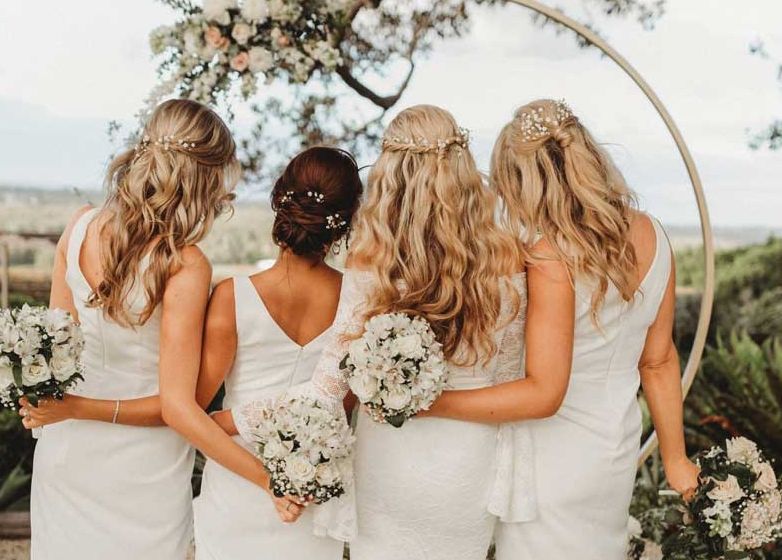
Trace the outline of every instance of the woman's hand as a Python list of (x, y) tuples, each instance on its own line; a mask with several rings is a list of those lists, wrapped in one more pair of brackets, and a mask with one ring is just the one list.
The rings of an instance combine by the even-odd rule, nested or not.
[(686, 501), (690, 501), (699, 483), (700, 468), (687, 457), (682, 457), (664, 465), (666, 478), (670, 487), (681, 495)]
[(306, 501), (300, 498), (288, 495), (280, 498), (272, 495), (272, 499), (280, 519), (285, 523), (292, 523), (296, 522), (304, 511), (308, 504)]
[(52, 399), (48, 398), (40, 399), (37, 406), (34, 406), (24, 397), (20, 399), (20, 406), (19, 414), (22, 418), (23, 426), (28, 429), (39, 428), (43, 426), (57, 423), (65, 420), (77, 418), (76, 411), (78, 401), (78, 397), (66, 394), (62, 400)]

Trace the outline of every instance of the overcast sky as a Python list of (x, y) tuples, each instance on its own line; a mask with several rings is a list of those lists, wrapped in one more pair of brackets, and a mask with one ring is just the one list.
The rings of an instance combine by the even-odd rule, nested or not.
[[(105, 133), (108, 120), (130, 120), (155, 81), (155, 62), (151, 60), (146, 37), (151, 29), (174, 18), (172, 11), (152, 0), (74, 0), (68, 1), (38, 0), (33, 21), (27, 2), (0, 2), (0, 99), (0, 184), (39, 186), (99, 186), (110, 147)], [(782, 94), (773, 62), (749, 55), (748, 45), (757, 38), (764, 38), (773, 57), (782, 62), (782, 3), (778, 0), (668, 0), (668, 12), (653, 31), (647, 32), (631, 21), (597, 19), (598, 25), (614, 47), (639, 70), (667, 106), (686, 138), (703, 178), (713, 222), (717, 225), (782, 226), (782, 153), (755, 152), (747, 148), (748, 129), (758, 129), (782, 114)], [(527, 9), (511, 6), (475, 10), (472, 30), (466, 38), (441, 44), (419, 65), (410, 87), (397, 108), (423, 102), (439, 104), (453, 111), (462, 124), (473, 131), (473, 148), (485, 168), (495, 134), (517, 106), (538, 96), (565, 97), (600, 140), (608, 143), (632, 186), (640, 193), (643, 206), (670, 224), (696, 224), (695, 204), (684, 167), (665, 128), (642, 93), (612, 62), (592, 50), (579, 50), (571, 38), (532, 26)], [(572, 15), (583, 16), (581, 0), (557, 0)]]

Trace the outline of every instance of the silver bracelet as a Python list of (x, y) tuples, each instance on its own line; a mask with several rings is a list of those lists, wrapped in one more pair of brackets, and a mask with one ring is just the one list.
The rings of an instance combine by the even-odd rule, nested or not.
[(115, 405), (114, 416), (113, 414), (112, 424), (116, 424), (117, 422), (120, 410), (121, 401), (120, 400), (116, 400)]

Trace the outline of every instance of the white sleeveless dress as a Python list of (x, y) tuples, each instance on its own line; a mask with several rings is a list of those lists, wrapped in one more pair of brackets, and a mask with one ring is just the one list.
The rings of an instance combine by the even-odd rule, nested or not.
[[(175, 560), (185, 559), (192, 537), (192, 494), (190, 482), (195, 454), (186, 441), (168, 427), (138, 427), (83, 420), (69, 420), (44, 427), (35, 449), (31, 503), (32, 540), (31, 559), (36, 560)], [(135, 329), (125, 328), (106, 320), (100, 310), (85, 306), (91, 290), (79, 266), (79, 254), (88, 225), (98, 212), (93, 209), (80, 218), (73, 228), (67, 253), (66, 281), (71, 290), (86, 341), (84, 352), (85, 379), (72, 393), (99, 399), (131, 399), (155, 395), (159, 393), (158, 376), (160, 315), (159, 308), (146, 324)], [(138, 311), (143, 307), (143, 293), (139, 290), (131, 295), (132, 309)]]
[[(413, 418), (401, 428), (375, 423), (362, 410), (358, 415), (355, 463), (357, 507), (355, 513), (343, 510), (333, 512), (344, 521), (357, 517), (357, 535), (350, 542), (351, 560), (484, 560), (499, 518), (511, 522), (531, 519), (534, 515), (534, 493), (531, 486), (532, 446), (529, 431), (521, 424), (496, 426), (436, 418)], [(367, 272), (350, 270), (345, 274), (340, 303), (331, 338), (315, 370), (310, 390), (337, 410), (349, 388), (338, 364), (348, 349), (342, 335), (361, 328), (362, 307), (374, 286), (372, 276)], [(470, 369), (450, 365), (449, 385), (456, 390), (492, 385), (521, 377), (526, 301), (526, 282), (522, 274), (511, 278), (512, 288), (520, 297), (521, 308), (516, 316), (510, 316), (513, 309), (509, 291), (503, 290), (501, 326), (494, 335), (500, 352), (484, 366), (482, 359)]]
[[(285, 524), (280, 520), (268, 493), (212, 461), (208, 461), (203, 474), (201, 493), (194, 503), (195, 517), (196, 555), (198, 560), (342, 560), (344, 543), (327, 536), (317, 536), (314, 525), (315, 511), (322, 506), (311, 505), (295, 524)], [(303, 347), (291, 340), (273, 319), (249, 278), (237, 277), (234, 282), (236, 324), (238, 341), (234, 366), (225, 381), (224, 409), (238, 407), (253, 401), (270, 399), (297, 385), (309, 380), (328, 338), (328, 330)], [(236, 440), (252, 451), (254, 447), (237, 435)]]
[(600, 331), (595, 327), (590, 316), (591, 286), (580, 281), (576, 286), (577, 298), (573, 365), (569, 387), (561, 409), (551, 418), (529, 421), (535, 444), (535, 486), (538, 498), (538, 517), (533, 522), (517, 524), (501, 524), (497, 537), (497, 560), (624, 560), (627, 541), (628, 510), (632, 495), (642, 426), (640, 409), (636, 397), (640, 381), (638, 366), (649, 328), (655, 320), (671, 274), (671, 251), (666, 235), (657, 221), (653, 220), (656, 236), (656, 254), (633, 303), (626, 303), (612, 285), (599, 316)]

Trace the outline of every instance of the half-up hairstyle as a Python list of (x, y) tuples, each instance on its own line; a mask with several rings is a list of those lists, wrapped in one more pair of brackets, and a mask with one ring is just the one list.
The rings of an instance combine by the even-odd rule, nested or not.
[(363, 190), (356, 161), (351, 154), (343, 150), (329, 147), (313, 147), (302, 152), (292, 159), (276, 183), (271, 194), (271, 204), (275, 214), (272, 236), (277, 245), (303, 256), (324, 256), (332, 246), (339, 243), (348, 233), (355, 213), (359, 206)]
[[(101, 259), (103, 280), (89, 299), (89, 306), (101, 308), (106, 317), (123, 326), (141, 326), (150, 318), (161, 301), (168, 281), (181, 265), (181, 252), (184, 247), (198, 243), (208, 234), (216, 217), (229, 208), (233, 190), (240, 176), (235, 143), (228, 128), (216, 113), (202, 104), (188, 100), (169, 100), (159, 105), (151, 115), (136, 146), (118, 155), (109, 165), (106, 182), (108, 195), (101, 213)], [(137, 286), (138, 281), (146, 297), (145, 306), (138, 313), (129, 309), (129, 295)], [(148, 262), (139, 279), (140, 265), (145, 258)]]
[(446, 358), (456, 365), (472, 366), (480, 359), (487, 361), (496, 353), (495, 335), (501, 312), (501, 277), (516, 271), (520, 261), (516, 239), (495, 225), (496, 197), (486, 186), (467, 147), (466, 132), (458, 127), (452, 115), (439, 107), (420, 105), (403, 110), (387, 127), (381, 153), (370, 174), (367, 200), (358, 212), (351, 253), (354, 261), (368, 268), (373, 276), (375, 288), (364, 310), (366, 317), (388, 312), (402, 312), (428, 319), (443, 348)]
[(564, 102), (545, 99), (535, 101), (518, 109), (512, 121), (503, 128), (493, 150), (490, 181), (505, 203), (504, 218), (512, 232), (521, 236), (528, 249), (541, 237), (547, 239), (569, 269), (573, 278), (580, 276), (597, 282), (591, 301), (591, 315), (595, 324), (610, 282), (615, 286), (625, 301), (632, 301), (637, 287), (636, 253), (629, 237), (631, 213), (636, 204), (635, 197), (609, 156)]

